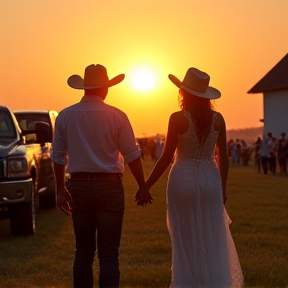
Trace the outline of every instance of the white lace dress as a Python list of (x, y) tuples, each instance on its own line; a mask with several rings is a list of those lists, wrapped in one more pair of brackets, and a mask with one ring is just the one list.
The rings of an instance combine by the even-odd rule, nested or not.
[(217, 142), (218, 132), (214, 130), (214, 124), (217, 118), (217, 112), (213, 112), (213, 116), (210, 133), (201, 148), (196, 136), (193, 121), (188, 111), (183, 111), (190, 124), (187, 132), (179, 137), (176, 156), (169, 175), (167, 186), (167, 225), (171, 239), (172, 251), (172, 279), (170, 288), (244, 288), (244, 281), (238, 257), (229, 228), (230, 220), (223, 204), (222, 197), (222, 188), (220, 174), (216, 162), (214, 161), (216, 140)]

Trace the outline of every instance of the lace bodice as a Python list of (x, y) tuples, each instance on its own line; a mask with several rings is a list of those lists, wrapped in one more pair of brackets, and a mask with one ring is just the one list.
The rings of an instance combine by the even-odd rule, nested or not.
[(189, 127), (187, 131), (183, 134), (179, 136), (176, 154), (177, 157), (185, 157), (195, 159), (204, 160), (208, 160), (212, 161), (215, 157), (215, 147), (219, 132), (214, 130), (214, 125), (217, 118), (217, 112), (213, 111), (213, 116), (212, 118), (210, 131), (206, 139), (201, 146), (199, 142), (196, 135), (196, 131), (194, 122), (189, 112), (184, 109), (184, 114), (187, 119), (189, 123)]

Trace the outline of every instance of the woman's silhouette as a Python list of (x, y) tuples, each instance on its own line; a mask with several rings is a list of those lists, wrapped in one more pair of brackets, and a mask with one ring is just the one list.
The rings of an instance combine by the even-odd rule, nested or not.
[(224, 118), (220, 113), (213, 110), (211, 100), (220, 97), (220, 92), (209, 85), (210, 78), (208, 74), (195, 68), (189, 68), (183, 81), (170, 74), (169, 79), (179, 88), (181, 110), (172, 114), (169, 121), (168, 131), (163, 153), (157, 162), (147, 180), (146, 185), (137, 192), (136, 199), (139, 203), (148, 202), (149, 195), (148, 191), (160, 177), (171, 162), (175, 152), (175, 158), (170, 171), (167, 186), (167, 225), (171, 239), (172, 249), (172, 279), (170, 288), (222, 288), (235, 287), (240, 288), (244, 286), (243, 276), (234, 243), (230, 233), (229, 226), (230, 221), (224, 206), (227, 198), (226, 193), (226, 184), (229, 164), (226, 141), (226, 128)]

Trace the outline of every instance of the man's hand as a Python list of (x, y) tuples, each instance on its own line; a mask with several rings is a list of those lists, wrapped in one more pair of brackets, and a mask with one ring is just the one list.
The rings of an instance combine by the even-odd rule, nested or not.
[(61, 189), (58, 189), (57, 194), (57, 205), (60, 210), (63, 211), (66, 215), (71, 216), (72, 212), (72, 198), (70, 194), (66, 188), (65, 187)]
[(146, 206), (147, 204), (151, 204), (153, 203), (153, 199), (148, 189), (143, 186), (141, 187), (140, 187), (136, 193), (135, 198), (135, 202), (138, 204), (136, 205)]

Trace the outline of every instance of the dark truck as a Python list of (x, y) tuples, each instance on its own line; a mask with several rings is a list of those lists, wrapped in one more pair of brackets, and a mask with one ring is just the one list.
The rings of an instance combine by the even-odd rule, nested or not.
[(42, 118), (36, 120), (34, 124), (20, 127), (15, 114), (6, 106), (0, 106), (0, 219), (10, 219), (10, 227), (12, 236), (29, 235), (35, 234), (35, 200), (38, 200), (38, 196), (43, 190), (43, 195), (39, 196), (39, 204), (40, 208), (56, 207), (56, 194), (55, 183), (50, 155), (51, 145), (53, 134), (52, 126), (55, 121), (51, 124)]
[(56, 207), (56, 189), (51, 157), (52, 142), (54, 133), (56, 117), (58, 116), (58, 112), (51, 110), (24, 110), (22, 111), (13, 111), (21, 130), (24, 131), (35, 130), (38, 123), (43, 123), (48, 125), (49, 127), (48, 131), (43, 130), (43, 133), (38, 131), (38, 135), (31, 133), (26, 133), (26, 144), (35, 148), (35, 155), (34, 153), (36, 168), (36, 174), (34, 186), (35, 195), (38, 197), (39, 207), (41, 209), (52, 208)]

